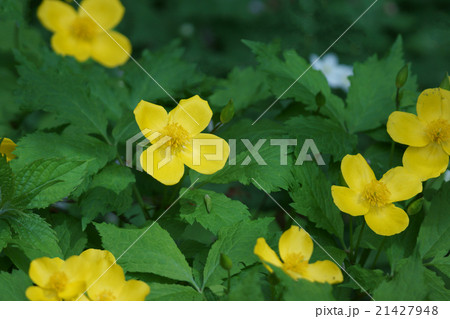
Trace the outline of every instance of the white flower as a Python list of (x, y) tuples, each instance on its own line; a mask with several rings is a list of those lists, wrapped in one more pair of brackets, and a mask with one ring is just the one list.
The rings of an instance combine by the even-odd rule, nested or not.
[(338, 56), (332, 53), (328, 53), (320, 59), (316, 61), (316, 59), (319, 57), (313, 53), (310, 57), (310, 62), (313, 63), (312, 68), (321, 71), (325, 76), (331, 88), (341, 88), (347, 92), (350, 85), (349, 76), (353, 75), (353, 70), (352, 66), (344, 65), (338, 63)]

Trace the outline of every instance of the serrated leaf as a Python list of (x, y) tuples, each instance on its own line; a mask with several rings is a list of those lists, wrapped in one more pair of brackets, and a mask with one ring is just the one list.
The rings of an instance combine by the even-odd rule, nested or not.
[(0, 301), (26, 301), (25, 290), (30, 286), (32, 286), (32, 283), (27, 274), (22, 271), (18, 270), (13, 270), (12, 273), (4, 272), (0, 272)]
[(4, 221), (0, 219), (0, 252), (5, 248), (12, 237), (9, 224), (8, 224)]
[(90, 185), (90, 188), (101, 187), (112, 191), (117, 194), (119, 194), (128, 187), (130, 183), (135, 183), (135, 177), (130, 168), (119, 165), (113, 163), (108, 165), (104, 168), (97, 174), (94, 176)]
[(264, 293), (263, 288), (267, 288), (268, 284), (266, 282), (265, 277), (258, 266), (255, 266), (248, 270), (244, 270), (237, 275), (232, 277), (230, 292), (228, 293), (227, 300), (234, 301), (264, 301)]
[(51, 258), (56, 257), (62, 257), (62, 253), (58, 243), (58, 240), (54, 231), (46, 221), (38, 215), (33, 213), (15, 212), (6, 214), (4, 217), (10, 225), (14, 233), (11, 242), (17, 245), (25, 254), (30, 260), (46, 256)]
[(212, 285), (219, 283), (227, 276), (227, 272), (220, 267), (220, 254), (226, 254), (232, 260), (233, 266), (230, 271), (232, 275), (240, 272), (242, 268), (257, 262), (258, 258), (252, 252), (258, 238), (266, 235), (268, 231), (268, 225), (272, 222), (272, 218), (261, 218), (254, 221), (246, 221), (235, 224), (235, 225), (222, 228), (218, 235), (218, 240), (212, 246), (207, 258), (203, 274), (203, 288)]
[[(213, 191), (195, 189), (186, 193), (180, 201), (181, 202), (180, 217), (188, 222), (192, 225), (195, 221), (216, 235), (222, 227), (233, 225), (240, 221), (250, 220), (250, 214), (247, 207), (239, 201), (233, 200), (227, 197), (223, 194), (220, 194)], [(210, 196), (211, 206), (211, 211), (208, 211), (204, 202), (205, 195)], [(181, 191), (183, 194), (183, 189)]]
[[(389, 114), (395, 111), (395, 95), (396, 89), (395, 82), (398, 71), (404, 66), (402, 43), (400, 36), (392, 47), (388, 56), (380, 60), (375, 56), (371, 57), (363, 63), (356, 63), (354, 66), (354, 74), (350, 79), (351, 85), (347, 96), (346, 123), (348, 128), (351, 133), (370, 130), (380, 126), (387, 121)], [(415, 102), (413, 98), (417, 89), (416, 76), (410, 75), (402, 91), (406, 92), (401, 107)]]
[(429, 293), (428, 295), (428, 299), (434, 301), (446, 301), (450, 300), (450, 289), (446, 288), (444, 280), (433, 271), (429, 269), (425, 269), (425, 279)]
[(300, 166), (295, 166), (293, 169), (294, 181), (291, 185), (289, 194), (294, 202), (291, 205), (299, 214), (307, 216), (311, 221), (315, 223), (317, 227), (324, 229), (340, 238), (343, 238), (344, 227), (341, 214), (334, 204), (331, 195), (331, 184), (326, 178), (324, 174), (316, 164), (307, 162)]
[(420, 228), (419, 234), (417, 239), (421, 255), (425, 258), (430, 258), (436, 255), (439, 251), (447, 249), (450, 247), (450, 215), (448, 212), (448, 208), (450, 205), (450, 183), (444, 183), (442, 187), (435, 195), (431, 203), (431, 205), (428, 211), (426, 211), (425, 217)]
[(11, 199), (14, 193), (14, 179), (12, 171), (7, 161), (5, 156), (0, 156), (0, 210), (7, 201)]
[(86, 163), (79, 161), (71, 161), (67, 159), (55, 158), (57, 159), (39, 160), (33, 162), (21, 170), (16, 172), (16, 196), (14, 201), (17, 205), (25, 207), (29, 209), (34, 208), (44, 208), (66, 197), (82, 182), (86, 172)]
[(138, 229), (125, 229), (119, 228), (113, 225), (103, 223), (95, 225), (100, 234), (104, 248), (112, 252), (117, 258), (129, 248), (129, 249), (118, 262), (126, 271), (150, 273), (177, 280), (188, 282), (196, 286), (192, 276), (192, 271), (185, 258), (170, 235), (155, 222), (150, 228)]
[(59, 215), (52, 215), (52, 224), (54, 224), (54, 230), (58, 239), (59, 245), (65, 259), (69, 258), (71, 256), (75, 255), (79, 255), (84, 249), (87, 243), (87, 237), (86, 233), (82, 232), (80, 220), (67, 215), (57, 214)]

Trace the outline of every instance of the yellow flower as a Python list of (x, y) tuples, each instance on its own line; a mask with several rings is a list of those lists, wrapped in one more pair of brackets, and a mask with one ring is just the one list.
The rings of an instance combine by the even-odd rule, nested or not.
[(122, 268), (115, 263), (115, 258), (109, 251), (93, 249), (88, 249), (78, 256), (73, 256), (64, 261), (59, 258), (51, 258), (45, 257), (36, 259), (31, 262), (29, 272), (30, 277), (37, 286), (29, 287), (26, 291), (27, 298), (34, 301), (54, 301), (63, 300), (72, 301), (76, 300), (85, 301), (119, 300), (136, 301), (144, 300), (150, 291), (149, 287), (146, 283), (135, 280), (126, 281)]
[(422, 185), (419, 179), (416, 175), (411, 173), (404, 167), (396, 167), (386, 172), (380, 180), (377, 180), (372, 170), (361, 154), (355, 155), (346, 155), (342, 161), (341, 166), (342, 174), (346, 182), (349, 187), (333, 186), (331, 189), (334, 202), (340, 210), (353, 216), (359, 216), (364, 215), (365, 220), (370, 228), (379, 235), (388, 236), (394, 235), (405, 230), (409, 223), (409, 218), (403, 209), (396, 207), (393, 203), (399, 201), (403, 201), (411, 198), (422, 191)]
[[(328, 283), (333, 284), (343, 282), (343, 277), (342, 272), (336, 264), (328, 260), (322, 261), (318, 261), (312, 264), (308, 263), (313, 251), (313, 242), (310, 236), (303, 230), (296, 226), (291, 226), (291, 228), (283, 233), (279, 241), (279, 251), (282, 261), (278, 257), (276, 253), (269, 247), (264, 238), (258, 238), (257, 242), (254, 248), (254, 252), (264, 263), (268, 263), (281, 269), (292, 278), (297, 281), (300, 278), (308, 280), (312, 282)], [(269, 265), (264, 264), (269, 271), (273, 272)]]
[(11, 140), (7, 138), (3, 138), (0, 145), (0, 154), (5, 155), (7, 160), (8, 161), (9, 161), (15, 158), (17, 156), (12, 153), (15, 149), (16, 148), (16, 144)]
[(123, 64), (128, 60), (131, 49), (130, 41), (122, 34), (112, 30), (122, 19), (125, 9), (119, 0), (82, 0), (78, 12), (69, 4), (56, 0), (44, 0), (38, 9), (37, 15), (42, 24), (48, 29), (54, 33), (51, 39), (51, 45), (55, 52), (62, 55), (67, 55), (75, 57), (79, 61), (84, 63), (90, 56), (96, 61), (107, 67), (115, 67)]
[(80, 256), (91, 266), (90, 273), (86, 276), (88, 292), (87, 290), (87, 297), (83, 295), (79, 300), (106, 301), (143, 301), (150, 292), (150, 287), (144, 282), (136, 280), (130, 280), (126, 281), (123, 270), (119, 265), (115, 264), (115, 258), (110, 252), (105, 250), (90, 249), (83, 252)]
[(29, 271), (29, 275), (32, 280), (37, 286), (29, 287), (26, 291), (26, 295), (29, 300), (36, 301), (46, 301), (71, 300), (77, 297), (83, 293), (87, 287), (85, 279), (85, 274), (88, 270), (85, 262), (80, 256), (73, 256), (64, 261), (59, 258), (52, 258), (44, 257), (33, 260), (30, 265)]
[(197, 95), (188, 99), (181, 100), (178, 105), (168, 114), (162, 106), (143, 101), (139, 103), (134, 111), (135, 116), (140, 129), (153, 145), (143, 152), (140, 160), (142, 168), (157, 180), (166, 185), (172, 185), (179, 182), (184, 173), (184, 164), (202, 174), (212, 174), (223, 168), (229, 155), (230, 149), (226, 141), (212, 134), (201, 133), (208, 125), (212, 117), (212, 112), (207, 102)]
[(387, 130), (392, 139), (399, 143), (409, 145), (403, 156), (403, 165), (413, 173), (418, 175), (422, 181), (432, 178), (437, 177), (447, 169), (449, 161), (450, 149), (450, 91), (438, 88), (434, 89), (428, 89), (422, 92), (418, 99), (417, 106), (417, 116), (413, 114), (397, 111), (392, 113), (389, 117), (387, 125)]

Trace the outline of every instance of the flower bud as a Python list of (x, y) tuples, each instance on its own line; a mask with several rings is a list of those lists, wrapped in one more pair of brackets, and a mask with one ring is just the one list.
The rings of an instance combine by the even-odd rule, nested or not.
[(444, 78), (440, 84), (440, 88), (447, 90), (450, 90), (450, 78), (447, 72)]
[(396, 86), (398, 89), (402, 88), (405, 84), (408, 78), (408, 66), (406, 63), (400, 70), (397, 75), (396, 80)]
[(230, 258), (226, 255), (222, 253), (221, 252), (220, 260), (220, 264), (222, 268), (228, 271), (231, 270), (232, 266), (232, 262)]
[(220, 116), (220, 121), (224, 124), (228, 123), (229, 122), (233, 119), (235, 112), (234, 103), (232, 99), (230, 99), (226, 106), (222, 109)]
[(407, 208), (407, 214), (410, 216), (414, 215), (418, 213), (422, 210), (424, 199), (423, 197), (422, 197), (410, 203), (408, 207)]
[(211, 213), (212, 207), (212, 202), (211, 198), (207, 193), (204, 197), (204, 201), (206, 209), (208, 213)]

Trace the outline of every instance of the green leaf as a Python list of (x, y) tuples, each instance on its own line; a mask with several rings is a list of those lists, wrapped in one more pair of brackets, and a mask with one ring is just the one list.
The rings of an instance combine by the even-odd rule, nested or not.
[(442, 278), (433, 271), (429, 269), (425, 269), (425, 279), (429, 293), (427, 299), (432, 301), (436, 301), (438, 300), (442, 301), (446, 301), (450, 300), (450, 290), (445, 287), (445, 283)]
[(441, 255), (447, 254), (448, 251), (446, 249), (442, 254), (435, 257), (430, 263), (430, 265), (434, 267), (440, 271), (444, 274), (450, 279), (450, 256), (445, 257)]
[(356, 280), (354, 281), (350, 279), (346, 282), (340, 285), (342, 287), (349, 287), (354, 289), (361, 290), (361, 288), (355, 282), (355, 281), (359, 283), (365, 290), (369, 292), (372, 291), (378, 287), (380, 283), (386, 279), (384, 274), (382, 270), (376, 269), (366, 269), (359, 265), (352, 265), (346, 269), (349, 274)]
[(12, 273), (4, 272), (0, 272), (0, 301), (24, 301), (28, 300), (25, 295), (26, 289), (30, 286), (32, 286), (32, 283), (28, 276), (25, 272), (18, 270), (13, 270)]
[[(397, 73), (404, 65), (402, 43), (401, 37), (399, 37), (392, 47), (388, 56), (380, 60), (375, 56), (371, 57), (363, 63), (356, 63), (354, 66), (354, 75), (350, 77), (351, 85), (347, 96), (346, 123), (348, 128), (351, 133), (365, 131), (376, 128), (386, 122), (389, 114), (395, 111), (395, 96), (396, 88), (395, 84)], [(404, 106), (415, 103), (416, 91), (417, 90), (416, 77), (411, 75), (402, 90), (404, 92), (401, 106)]]
[(5, 248), (10, 240), (11, 240), (12, 236), (9, 225), (4, 221), (0, 219), (0, 252)]
[(100, 234), (104, 248), (112, 252), (117, 259), (126, 251), (126, 253), (120, 258), (118, 262), (127, 271), (136, 272), (153, 273), (164, 277), (187, 282), (196, 285), (192, 276), (192, 271), (185, 258), (168, 232), (163, 229), (156, 223), (152, 224), (144, 229), (128, 229), (118, 228), (112, 224), (95, 224), (95, 225)]
[(89, 188), (102, 187), (108, 189), (112, 191), (117, 194), (119, 194), (127, 188), (130, 184), (135, 182), (135, 177), (130, 168), (115, 164), (110, 164), (102, 169), (99, 173), (94, 176)]
[(26, 167), (34, 161), (39, 159), (60, 158), (66, 158), (72, 161), (82, 161), (86, 162), (87, 168), (87, 174), (91, 175), (97, 172), (115, 157), (116, 152), (114, 147), (103, 142), (96, 138), (87, 135), (81, 134), (75, 130), (67, 129), (60, 135), (53, 133), (46, 133), (38, 132), (25, 136), (18, 142), (18, 146), (15, 153), (19, 156), (11, 164), (14, 172)]
[(58, 239), (55, 232), (43, 218), (36, 214), (32, 213), (15, 212), (4, 215), (14, 233), (11, 242), (20, 248), (30, 260), (46, 256), (51, 258), (56, 257), (62, 257), (62, 253), (58, 243)]
[(27, 208), (44, 208), (70, 195), (74, 190), (83, 180), (86, 170), (86, 163), (79, 161), (71, 161), (66, 159), (56, 158), (45, 160), (37, 160), (21, 170), (16, 172), (16, 197), (15, 202), (19, 203)]
[(118, 194), (108, 189), (101, 187), (95, 187), (97, 188), (90, 189), (81, 196), (79, 201), (82, 218), (82, 229), (84, 230), (88, 224), (100, 215), (104, 215), (109, 212), (113, 211), (119, 214), (126, 212), (131, 206), (133, 202), (132, 196), (132, 192), (130, 187)]
[(293, 167), (294, 182), (291, 185), (289, 194), (294, 202), (290, 205), (300, 214), (305, 215), (320, 228), (324, 229), (340, 238), (343, 238), (344, 227), (341, 214), (334, 204), (331, 195), (331, 184), (327, 179), (324, 174), (316, 164), (307, 162), (300, 166)]
[(286, 122), (287, 128), (286, 126), (287, 133), (289, 133), (297, 138), (297, 142), (300, 147), (306, 139), (312, 139), (322, 155), (331, 154), (335, 161), (339, 161), (346, 155), (353, 152), (356, 146), (358, 136), (347, 133), (337, 122), (321, 117), (315, 116), (299, 116), (292, 118)]
[(151, 102), (161, 99), (168, 100), (168, 93), (175, 97), (180, 96), (184, 96), (183, 92), (190, 88), (195, 89), (198, 84), (203, 80), (204, 76), (196, 71), (196, 65), (181, 60), (184, 53), (184, 49), (179, 47), (179, 41), (175, 41), (166, 47), (158, 51), (151, 51), (144, 50), (141, 57), (138, 62), (146, 70), (150, 73), (153, 79), (148, 76), (145, 72), (134, 63), (129, 63), (124, 66), (125, 75), (124, 79), (131, 89), (131, 107), (134, 108), (140, 100), (145, 100)]
[(55, 225), (54, 230), (58, 239), (64, 258), (66, 259), (74, 255), (79, 255), (84, 249), (87, 243), (87, 235), (81, 231), (81, 224), (79, 220), (70, 216), (66, 215), (59, 214), (57, 215), (51, 215), (52, 221)]
[(325, 115), (343, 125), (344, 121), (344, 103), (340, 98), (333, 94), (323, 73), (317, 70), (312, 69), (309, 62), (298, 55), (294, 50), (289, 50), (282, 53), (283, 59), (278, 58), (280, 50), (278, 45), (262, 43), (244, 40), (244, 44), (251, 48), (261, 66), (262, 70), (266, 72), (269, 79), (268, 83), (273, 94), (276, 98), (281, 97), (284, 99), (291, 98), (306, 105), (309, 111), (317, 111), (315, 96), (320, 92), (325, 96), (326, 104), (319, 110)]
[[(14, 179), (12, 171), (9, 165), (6, 160), (6, 157), (0, 155), (0, 211), (4, 204), (11, 199), (14, 194), (14, 190), (15, 188), (14, 183)], [(1, 146), (1, 140), (0, 143)]]
[(204, 281), (202, 288), (207, 287), (221, 282), (223, 278), (227, 277), (227, 272), (220, 267), (220, 254), (226, 254), (232, 260), (233, 266), (230, 272), (232, 275), (240, 272), (242, 268), (257, 262), (258, 258), (252, 253), (257, 239), (266, 235), (268, 231), (268, 225), (272, 222), (272, 218), (261, 218), (254, 221), (243, 221), (231, 226), (223, 227), (219, 232), (217, 241), (212, 246), (207, 258), (203, 274)]
[(436, 255), (439, 251), (448, 249), (450, 246), (450, 215), (448, 212), (448, 207), (450, 207), (450, 183), (444, 183), (442, 187), (434, 196), (429, 209), (426, 213), (419, 232), (418, 239), (419, 248), (421, 255), (425, 258), (430, 258)]
[(231, 287), (230, 292), (227, 299), (233, 301), (261, 301), (265, 300), (264, 295), (263, 289), (263, 285), (265, 285), (265, 276), (261, 271), (260, 267), (256, 266), (248, 270), (244, 270), (237, 275), (232, 277), (231, 283)]
[(421, 261), (417, 253), (410, 257), (399, 261), (395, 268), (396, 270), (393, 277), (390, 281), (384, 281), (376, 288), (373, 294), (374, 299), (378, 301), (402, 301), (423, 300), (427, 294), (427, 290), (423, 288), (426, 286), (425, 273), (426, 268), (422, 265)]
[(267, 86), (264, 74), (260, 71), (255, 70), (250, 67), (244, 69), (234, 68), (229, 74), (227, 79), (221, 80), (218, 83), (218, 88), (215, 89), (213, 94), (210, 96), (209, 101), (214, 112), (220, 111), (220, 108), (224, 106), (232, 99), (234, 103), (234, 109), (238, 112), (268, 97), (269, 97)]
[(152, 292), (148, 295), (147, 299), (151, 301), (200, 301), (204, 299), (202, 295), (191, 287), (182, 285), (172, 284), (150, 283), (151, 291)]
[[(223, 194), (220, 194), (213, 191), (195, 189), (186, 193), (180, 201), (181, 202), (180, 217), (188, 222), (192, 224), (196, 221), (216, 235), (222, 227), (233, 225), (240, 221), (246, 221), (250, 219), (250, 214), (247, 207), (239, 201), (232, 200)], [(209, 195), (211, 199), (211, 212), (207, 211), (204, 200), (205, 195)], [(184, 188), (179, 192), (184, 193)]]

